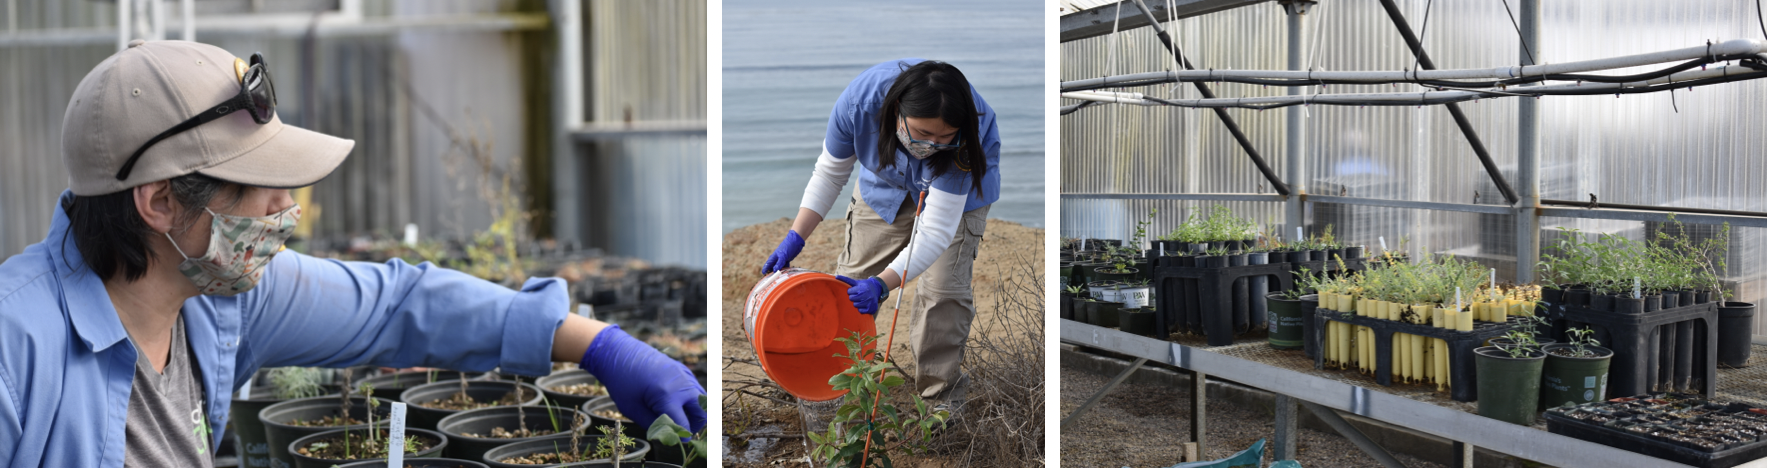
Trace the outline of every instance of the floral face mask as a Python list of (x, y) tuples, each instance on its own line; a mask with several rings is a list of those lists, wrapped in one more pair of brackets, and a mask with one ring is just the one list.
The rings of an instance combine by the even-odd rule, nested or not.
[(200, 258), (189, 258), (173, 241), (173, 246), (185, 259), (178, 268), (204, 295), (233, 296), (253, 289), (262, 279), (263, 269), (275, 254), (282, 250), (284, 242), (291, 236), (301, 214), (300, 206), (296, 205), (272, 215), (263, 217), (246, 217), (220, 214), (208, 209), (213, 218), (212, 231), (208, 251)]
[(897, 130), (897, 135), (904, 150), (913, 157), (919, 160), (924, 160), (939, 151), (960, 148), (962, 141), (961, 136), (957, 138), (950, 144), (941, 144), (923, 140), (913, 139), (909, 134), (906, 121), (899, 116), (900, 125)]

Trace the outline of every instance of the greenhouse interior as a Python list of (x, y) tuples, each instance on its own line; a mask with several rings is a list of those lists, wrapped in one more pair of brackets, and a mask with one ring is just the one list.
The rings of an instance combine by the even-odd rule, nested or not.
[(1150, 466), (1244, 455), (1307, 466), (1728, 466), (1764, 462), (1764, 321), (1755, 310), (1765, 296), (1765, 68), (1768, 34), (1756, 2), (1561, 1), (1438, 2), (1432, 1), (1073, 0), (1060, 2), (1062, 463)]

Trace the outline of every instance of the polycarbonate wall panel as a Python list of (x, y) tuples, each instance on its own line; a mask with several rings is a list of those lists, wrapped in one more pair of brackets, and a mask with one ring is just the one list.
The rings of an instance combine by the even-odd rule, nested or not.
[[(1545, 199), (1586, 200), (1595, 193), (1602, 202), (1758, 211), (1765, 209), (1763, 82), (1747, 81), (1668, 93), (1540, 98), (1540, 191)], [(1311, 194), (1414, 201), (1508, 205), (1444, 106), (1408, 107), (1307, 106), (1305, 110), (1306, 187)], [(1273, 193), (1210, 110), (1104, 105), (1062, 116), (1061, 193)], [(1638, 0), (1544, 1), (1541, 50), (1532, 51), (1540, 62), (1557, 63), (1695, 46), (1737, 38), (1761, 38), (1753, 6), (1747, 2), (1669, 2)], [(1312, 231), (1330, 224), (1341, 241), (1375, 248), (1382, 237), (1395, 249), (1403, 237), (1411, 254), (1455, 254), (1496, 267), (1501, 278), (1514, 277), (1515, 229), (1511, 216), (1425, 210), (1310, 203), (1307, 217)], [(1504, 2), (1435, 2), (1415, 0), (1398, 2), (1438, 68), (1481, 68), (1516, 65), (1523, 53)], [(1305, 66), (1328, 70), (1402, 70), (1415, 68), (1416, 61), (1378, 2), (1320, 2), (1307, 16)], [(1287, 69), (1287, 18), (1274, 2), (1165, 23), (1195, 66), (1202, 69)], [(1061, 44), (1061, 80), (1172, 69), (1172, 61), (1149, 27)], [(1172, 229), (1191, 209), (1215, 202), (1064, 200), (1060, 232), (1066, 237), (1126, 238), (1149, 207), (1160, 207), (1159, 233)], [(1459, 104), (1505, 180), (1517, 185), (1518, 98), (1497, 98)], [(1286, 177), (1285, 111), (1229, 110), (1279, 176)], [(1761, 255), (1762, 229), (1735, 229), (1740, 262), (1730, 274), (1743, 301), (1761, 302), (1765, 286)], [(1645, 223), (1541, 217), (1544, 244), (1558, 227), (1643, 233)], [(1280, 203), (1221, 203), (1261, 223), (1282, 223)], [(1343, 86), (1311, 87), (1307, 93), (1406, 92), (1422, 90), (1416, 85)], [(1212, 83), (1219, 97), (1283, 95), (1285, 88)], [(1162, 85), (1120, 90), (1160, 97), (1199, 98), (1191, 86)], [(1660, 67), (1640, 67), (1611, 73), (1637, 73)], [(1111, 41), (1118, 41), (1115, 60), (1109, 56)]]

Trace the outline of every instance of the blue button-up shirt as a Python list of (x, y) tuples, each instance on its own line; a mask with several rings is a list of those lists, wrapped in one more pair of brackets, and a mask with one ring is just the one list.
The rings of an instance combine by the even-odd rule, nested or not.
[[(516, 291), (427, 263), (413, 266), (396, 259), (383, 264), (318, 259), (289, 250), (274, 256), (257, 288), (235, 297), (198, 296), (183, 303), (182, 314), (191, 350), (198, 360), (211, 428), (227, 422), (231, 392), (261, 367), (429, 366), (483, 372), (496, 367), (520, 375), (544, 375), (549, 373), (553, 335), (569, 308), (565, 283), (557, 279), (534, 279)], [(47, 239), (0, 263), (0, 464), (12, 467), (123, 467), (125, 424), (137, 354), (99, 277), (87, 267), (67, 232), (70, 222), (59, 204)], [(213, 432), (213, 445), (220, 445), (222, 431)]]
[[(832, 157), (839, 159), (857, 156), (862, 167), (857, 188), (868, 205), (887, 223), (893, 223), (902, 202), (912, 190), (918, 192), (933, 170), (927, 161), (915, 159), (900, 149), (896, 152), (894, 166), (887, 169), (881, 167), (877, 146), (879, 136), (877, 116), (887, 93), (902, 69), (923, 61), (919, 57), (889, 61), (869, 68), (850, 83), (836, 102), (831, 115), (825, 138), (825, 147)], [(995, 112), (972, 87), (972, 98), (979, 114), (979, 134), (986, 158), (985, 174), (980, 191), (972, 190), (970, 173), (954, 169), (931, 181), (932, 187), (954, 194), (966, 195), (965, 212), (990, 205), (999, 199), (1000, 177), (999, 164), (1000, 144)], [(883, 137), (896, 138), (894, 132)]]

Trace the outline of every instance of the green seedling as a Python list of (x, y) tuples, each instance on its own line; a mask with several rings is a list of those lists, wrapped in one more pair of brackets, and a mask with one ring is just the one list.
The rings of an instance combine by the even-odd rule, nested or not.
[[(697, 433), (691, 431), (675, 423), (669, 415), (665, 414), (659, 416), (652, 424), (647, 433), (647, 439), (655, 441), (663, 445), (678, 447), (681, 451), (683, 459), (683, 466), (689, 466), (696, 460), (705, 456), (706, 452), (706, 437), (704, 429)], [(700, 395), (699, 402), (703, 408), (706, 404), (706, 395)]]

